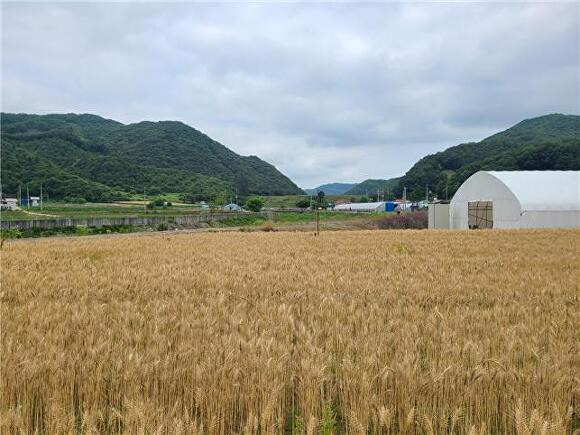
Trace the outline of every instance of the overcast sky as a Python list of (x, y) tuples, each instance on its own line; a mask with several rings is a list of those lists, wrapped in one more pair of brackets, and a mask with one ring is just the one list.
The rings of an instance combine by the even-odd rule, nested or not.
[(579, 69), (579, 3), (327, 3), (323, 4), (257, 3), (245, 4), (223, 3), (2, 3), (2, 110), (9, 112), (50, 113), (93, 113), (127, 123), (145, 120), (180, 120), (204, 132), (242, 155), (256, 155), (270, 162), (304, 188), (332, 181), (356, 182), (369, 178), (386, 178), (403, 174), (420, 157), (462, 142), (479, 140), (524, 119), (554, 112), (577, 114), (580, 110)]

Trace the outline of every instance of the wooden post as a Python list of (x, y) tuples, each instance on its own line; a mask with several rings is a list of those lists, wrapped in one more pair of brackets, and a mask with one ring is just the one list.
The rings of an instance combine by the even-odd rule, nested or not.
[(318, 237), (319, 233), (319, 208), (317, 208), (316, 219), (316, 234)]

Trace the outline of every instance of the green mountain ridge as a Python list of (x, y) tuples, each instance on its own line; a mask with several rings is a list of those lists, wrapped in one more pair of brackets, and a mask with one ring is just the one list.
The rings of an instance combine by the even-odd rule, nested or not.
[(368, 179), (358, 184), (352, 188), (345, 192), (345, 195), (372, 195), (377, 193), (377, 190), (381, 190), (385, 192), (392, 192), (396, 186), (400, 178), (392, 178), (390, 179)]
[(525, 120), (504, 131), (495, 134), (481, 141), (461, 144), (422, 158), (400, 179), (393, 192), (400, 197), (406, 186), (409, 199), (424, 199), (427, 185), (432, 193), (440, 198), (450, 198), (466, 179), (479, 170), (580, 170), (580, 116), (574, 115), (551, 114), (535, 118)]
[(329, 183), (321, 185), (315, 188), (309, 189), (303, 189), (307, 194), (312, 195), (316, 195), (319, 191), (323, 191), (327, 195), (341, 195), (350, 189), (357, 185), (357, 183), (338, 183)]
[(209, 198), (236, 192), (241, 196), (251, 194), (303, 194), (302, 190), (273, 166), (255, 156), (240, 156), (201, 132), (178, 121), (142, 122), (127, 125), (91, 114), (37, 115), (2, 113), (2, 186), (4, 192), (15, 192), (19, 184), (27, 184), (37, 190), (41, 183), (51, 198), (81, 197), (91, 201), (107, 201), (146, 191), (148, 194), (181, 193), (188, 197)]

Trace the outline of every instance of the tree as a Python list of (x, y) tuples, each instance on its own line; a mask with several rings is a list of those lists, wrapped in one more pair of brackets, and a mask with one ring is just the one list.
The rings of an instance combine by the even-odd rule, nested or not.
[(367, 203), (369, 202), (369, 198), (365, 196), (361, 196), (359, 200), (360, 203)]
[(310, 200), (307, 198), (303, 198), (305, 199), (301, 199), (295, 203), (296, 207), (303, 209), (310, 207)]
[(324, 203), (325, 193), (323, 191), (319, 191), (317, 195), (318, 203), (320, 205), (322, 205)]
[(259, 212), (264, 206), (265, 205), (265, 201), (263, 197), (259, 196), (253, 196), (255, 197), (251, 197), (246, 201), (245, 206), (248, 210), (255, 212)]

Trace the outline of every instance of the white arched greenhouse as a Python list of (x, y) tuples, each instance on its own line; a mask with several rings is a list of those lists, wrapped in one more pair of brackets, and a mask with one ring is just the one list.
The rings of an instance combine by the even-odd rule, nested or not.
[(374, 202), (370, 203), (353, 203), (339, 204), (334, 207), (334, 211), (348, 211), (371, 212), (377, 212), (386, 211), (386, 202)]
[(482, 228), (541, 228), (580, 227), (580, 171), (479, 171), (466, 180), (455, 193), (450, 205), (450, 228), (455, 229)]

